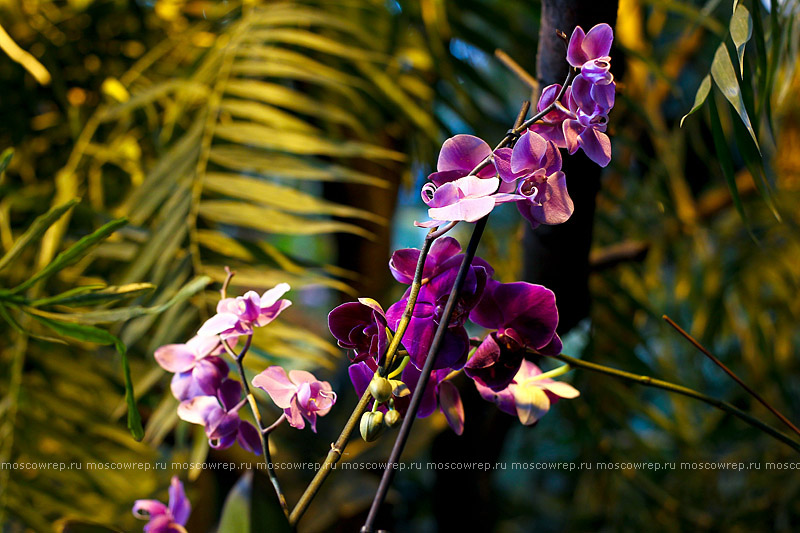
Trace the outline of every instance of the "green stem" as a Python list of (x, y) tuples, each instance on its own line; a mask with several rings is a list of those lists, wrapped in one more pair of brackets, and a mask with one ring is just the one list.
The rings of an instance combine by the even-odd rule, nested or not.
[(574, 358), (564, 354), (560, 354), (553, 357), (567, 363), (571, 366), (603, 374), (647, 386), (658, 388), (695, 399), (731, 414), (793, 448), (796, 452), (800, 452), (800, 444), (780, 431), (730, 404), (686, 387), (647, 376), (635, 374)]

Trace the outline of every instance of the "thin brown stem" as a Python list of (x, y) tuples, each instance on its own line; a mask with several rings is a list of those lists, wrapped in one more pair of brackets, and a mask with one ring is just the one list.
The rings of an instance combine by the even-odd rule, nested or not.
[(744, 390), (758, 401), (778, 418), (796, 434), (800, 437), (800, 429), (796, 426), (786, 417), (764, 399), (755, 391), (746, 384), (731, 370), (693, 337), (670, 318), (666, 314), (661, 317), (671, 326), (694, 346), (719, 367), (741, 386)]

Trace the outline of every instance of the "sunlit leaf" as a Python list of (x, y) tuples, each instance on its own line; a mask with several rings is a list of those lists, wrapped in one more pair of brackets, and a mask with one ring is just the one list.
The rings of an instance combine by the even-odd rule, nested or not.
[(735, 46), (739, 62), (741, 76), (744, 77), (744, 58), (745, 46), (752, 36), (753, 32), (753, 22), (749, 12), (743, 4), (739, 4), (735, 8), (730, 24), (730, 33)]
[(693, 108), (681, 118), (680, 125), (682, 127), (684, 122), (687, 117), (695, 113), (703, 104), (707, 99), (711, 86), (711, 80), (710, 75), (706, 75), (702, 81), (696, 93)]
[(758, 141), (746, 109), (737, 77), (727, 49), (724, 42), (717, 48), (711, 68), (711, 75), (714, 81), (725, 97), (734, 108), (750, 134), (757, 148), (758, 148)]
[(37, 282), (50, 276), (82, 258), (94, 247), (113, 233), (118, 229), (127, 224), (127, 220), (123, 218), (109, 222), (91, 234), (82, 238), (66, 250), (60, 253), (46, 266), (26, 281), (11, 290), (12, 293), (18, 293), (32, 286)]
[(52, 208), (46, 213), (36, 218), (28, 228), (14, 243), (12, 247), (0, 260), (0, 270), (8, 266), (14, 259), (18, 257), (27, 246), (41, 238), (48, 228), (79, 202), (77, 198), (66, 203)]

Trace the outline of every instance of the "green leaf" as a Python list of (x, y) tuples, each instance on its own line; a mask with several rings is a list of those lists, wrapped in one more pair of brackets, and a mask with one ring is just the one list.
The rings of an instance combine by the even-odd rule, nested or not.
[(99, 328), (54, 320), (31, 314), (32, 317), (62, 336), (76, 339), (81, 341), (94, 343), (102, 345), (114, 345), (121, 358), (125, 385), (125, 395), (128, 408), (128, 428), (135, 440), (141, 441), (144, 435), (141, 418), (137, 408), (134, 393), (126, 347), (119, 339), (110, 333)]
[(66, 203), (52, 208), (46, 213), (37, 217), (25, 232), (14, 243), (11, 248), (0, 260), (0, 270), (9, 265), (14, 259), (18, 257), (27, 246), (41, 238), (50, 226), (51, 226), (62, 216), (78, 203), (80, 199), (73, 199)]
[(746, 44), (752, 36), (753, 32), (753, 21), (747, 8), (744, 5), (740, 4), (736, 6), (730, 22), (730, 34), (736, 49), (739, 62), (741, 76), (744, 77), (744, 55)]
[(227, 496), (222, 510), (217, 533), (249, 533), (251, 530), (251, 522), (250, 503), (252, 495), (252, 485), (253, 471), (248, 471), (240, 477)]
[(118, 229), (127, 224), (127, 219), (121, 218), (107, 223), (91, 234), (82, 238), (66, 250), (57, 255), (52, 262), (51, 262), (36, 274), (23, 283), (11, 290), (12, 294), (22, 291), (32, 286), (37, 282), (54, 274), (64, 268), (76, 262), (84, 256), (95, 246), (104, 240)]
[(681, 118), (680, 127), (682, 127), (685, 119), (696, 112), (703, 104), (706, 100), (710, 91), (711, 85), (711, 80), (710, 75), (706, 75), (702, 81), (696, 93), (693, 106), (690, 111)]
[(344, 217), (359, 218), (377, 223), (386, 223), (385, 219), (365, 210), (355, 208), (327, 201), (295, 189), (274, 184), (267, 181), (233, 174), (211, 172), (206, 174), (203, 181), (204, 189), (260, 204), (267, 205), (286, 212), (305, 214), (325, 214)]
[(303, 235), (310, 235), (339, 232), (356, 234), (370, 239), (373, 235), (359, 226), (336, 221), (299, 217), (265, 207), (261, 207), (242, 202), (221, 201), (206, 201), (201, 203), (199, 212), (202, 217), (220, 223), (252, 228), (272, 234)]
[(727, 142), (724, 135), (717, 106), (714, 97), (708, 99), (709, 103), (709, 117), (711, 125), (713, 141), (718, 161), (731, 194), (734, 205), (742, 219), (746, 222), (747, 218), (739, 194), (734, 172), (734, 168)]
[(368, 159), (382, 159), (394, 161), (403, 161), (407, 158), (404, 154), (375, 145), (357, 141), (339, 140), (293, 131), (283, 131), (251, 122), (239, 121), (218, 125), (215, 130), (216, 136), (234, 142), (253, 145), (263, 148), (295, 154), (332, 156), (337, 157), (360, 157)]
[(156, 286), (150, 283), (132, 283), (126, 285), (105, 287), (105, 286), (96, 286), (79, 287), (54, 296), (37, 300), (31, 303), (31, 306), (38, 307), (57, 304), (60, 305), (86, 305), (117, 301), (138, 296), (146, 292), (152, 291)]
[(96, 311), (90, 311), (79, 313), (54, 313), (30, 307), (25, 307), (24, 311), (30, 314), (47, 319), (78, 324), (97, 324), (118, 322), (145, 315), (159, 314), (176, 304), (184, 301), (204, 288), (212, 280), (206, 276), (199, 276), (188, 283), (166, 302), (158, 306), (148, 307), (138, 306)]
[(211, 161), (227, 168), (247, 172), (256, 172), (262, 175), (285, 179), (308, 181), (331, 181), (363, 184), (383, 188), (388, 188), (388, 181), (342, 166), (316, 162), (311, 158), (306, 157), (302, 158), (275, 153), (244, 146), (229, 145), (213, 146), (209, 156)]
[(745, 106), (741, 91), (730, 56), (724, 42), (718, 46), (711, 68), (711, 74), (714, 81), (725, 97), (735, 109), (741, 120), (748, 130), (758, 150), (760, 150), (756, 136)]
[(4, 173), (10, 162), (14, 154), (14, 148), (6, 148), (0, 155), (0, 177)]

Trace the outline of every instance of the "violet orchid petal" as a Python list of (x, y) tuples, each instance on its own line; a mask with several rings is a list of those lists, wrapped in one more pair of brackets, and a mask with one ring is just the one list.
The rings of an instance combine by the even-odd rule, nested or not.
[(445, 141), (440, 152), (437, 164), (437, 170), (441, 172), (451, 170), (462, 170), (468, 173), (484, 159), (491, 154), (491, 148), (486, 142), (475, 136), (463, 134), (459, 134)]
[(511, 163), (511, 171), (515, 173), (519, 173), (526, 170), (534, 170), (540, 167), (540, 163), (545, 153), (547, 146), (545, 139), (538, 134), (527, 129), (518, 140), (512, 152)]
[(583, 43), (586, 36), (584, 30), (578, 25), (573, 31), (568, 44), (567, 56), (567, 60), (570, 65), (577, 68), (582, 66), (588, 59), (588, 58), (583, 48)]
[(185, 494), (183, 485), (177, 476), (172, 476), (171, 483), (169, 490), (169, 509), (175, 522), (180, 525), (185, 525), (191, 512), (191, 505)]
[(218, 335), (233, 329), (239, 322), (239, 316), (232, 313), (219, 313), (206, 321), (197, 332), (197, 336), (211, 336)]
[(579, 136), (585, 129), (578, 120), (574, 120), (570, 119), (563, 122), (562, 126), (566, 147), (570, 155), (572, 155), (579, 149)]
[(190, 423), (201, 425), (205, 425), (207, 421), (211, 419), (213, 415), (223, 412), (216, 397), (212, 396), (200, 396), (181, 402), (178, 407), (177, 412), (179, 418)]
[(479, 393), (484, 400), (494, 403), (502, 411), (511, 415), (516, 415), (516, 407), (513, 394), (508, 387), (499, 391), (495, 391), (492, 389), (481, 384), (476, 381), (475, 385)]
[(462, 435), (464, 428), (464, 420), (465, 418), (463, 406), (459, 392), (456, 386), (449, 381), (444, 381), (438, 384), (438, 395), (440, 407), (450, 426), (457, 435)]
[(295, 397), (297, 392), (297, 386), (291, 382), (284, 369), (279, 366), (270, 366), (252, 379), (253, 386), (260, 388), (266, 391), (275, 404), (279, 407), (286, 410), (292, 405), (292, 401)]
[(580, 146), (589, 158), (602, 167), (606, 167), (610, 163), (611, 157), (611, 145), (609, 137), (605, 134), (593, 128), (586, 128), (579, 137), (579, 142)]
[[(437, 383), (435, 379), (431, 376), (422, 395), (417, 414), (417, 418), (425, 418), (431, 415), (436, 410), (437, 406), (436, 389)], [(403, 383), (405, 383), (413, 394), (416, 389), (421, 373), (419, 369), (411, 365), (407, 365), (401, 374)]]
[(192, 349), (186, 344), (169, 344), (158, 348), (154, 354), (155, 360), (164, 370), (175, 373), (187, 371), (194, 367), (196, 360), (196, 356)]
[[(588, 59), (592, 59), (600, 57), (608, 56), (610, 52), (613, 39), (613, 31), (610, 25), (604, 23), (593, 26), (586, 35), (581, 44), (584, 51)], [(573, 65), (577, 67), (582, 65)]]
[(240, 382), (232, 379), (225, 379), (220, 385), (217, 391), (217, 396), (226, 412), (232, 410), (242, 399), (242, 386)]
[(447, 221), (458, 221), (475, 222), (491, 212), (495, 206), (494, 199), (488, 196), (481, 198), (476, 198), (464, 199), (446, 207), (436, 208), (429, 208), (428, 215), (432, 220)]
[(242, 448), (256, 455), (261, 455), (262, 453), (260, 438), (257, 429), (250, 423), (246, 421), (242, 421), (239, 426), (236, 438), (237, 441)]

